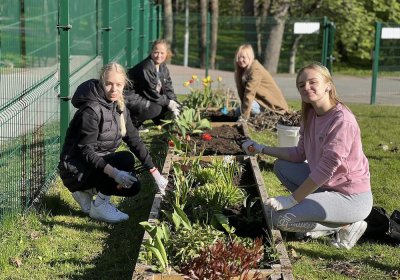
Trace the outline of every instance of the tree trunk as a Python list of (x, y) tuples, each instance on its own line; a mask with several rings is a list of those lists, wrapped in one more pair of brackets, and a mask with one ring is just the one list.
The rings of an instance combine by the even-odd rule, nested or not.
[(265, 57), (263, 65), (270, 73), (277, 73), (279, 61), (281, 45), (284, 32), (285, 22), (285, 18), (288, 12), (290, 5), (290, 1), (284, 0), (280, 3), (277, 3), (275, 12), (273, 13), (273, 17), (275, 21), (275, 25), (272, 26), (269, 34), (265, 52)]
[(163, 0), (164, 8), (164, 39), (166, 39), (171, 45), (173, 41), (173, 18), (172, 1), (170, 0)]
[(207, 36), (207, 15), (208, 9), (207, 0), (199, 0), (201, 17), (200, 20), (200, 68), (205, 68), (206, 62), (206, 56)]
[(298, 46), (300, 42), (300, 40), (303, 36), (303, 34), (299, 34), (295, 39), (292, 45), (291, 52), (290, 51), (289, 66), (289, 74), (295, 74), (295, 65), (296, 57)]
[(217, 49), (218, 29), (219, 10), (218, 5), (219, 7), (219, 1), (217, 0), (211, 0), (210, 2), (210, 6), (212, 18), (211, 27), (211, 47), (210, 68), (215, 70), (216, 66), (216, 57)]
[(268, 15), (268, 11), (270, 4), (270, 0), (261, 0), (255, 8), (254, 15), (256, 16), (256, 20), (257, 42), (257, 46), (255, 52), (256, 57), (261, 57), (264, 48), (263, 43), (265, 39), (263, 35), (265, 32), (266, 26), (266, 20)]
[(244, 3), (243, 7), (244, 17), (244, 23), (243, 28), (244, 28), (246, 44), (247, 43), (254, 45), (254, 44), (257, 40), (257, 35), (252, 31), (256, 30), (255, 13), (254, 14), (255, 8), (255, 1), (257, 0), (245, 0)]

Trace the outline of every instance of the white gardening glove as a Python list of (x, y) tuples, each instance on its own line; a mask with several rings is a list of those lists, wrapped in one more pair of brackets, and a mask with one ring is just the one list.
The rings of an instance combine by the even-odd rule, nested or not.
[(172, 111), (174, 115), (175, 119), (176, 118), (180, 115), (180, 110), (178, 109), (176, 109)]
[(254, 141), (249, 139), (242, 143), (242, 147), (248, 156), (249, 155), (254, 155), (258, 153), (262, 153), (262, 151), (265, 146), (257, 143), (257, 142)]
[(123, 171), (116, 168), (114, 168), (111, 174), (111, 176), (118, 184), (124, 188), (131, 188), (134, 183), (138, 181), (138, 179), (129, 172)]
[(299, 203), (294, 199), (295, 198), (291, 195), (289, 196), (280, 196), (273, 198), (268, 198), (266, 202), (266, 205), (268, 205), (272, 207), (275, 211), (283, 210), (291, 208)]
[(170, 100), (170, 101), (167, 107), (168, 107), (169, 110), (173, 112), (177, 110), (178, 110), (178, 112), (179, 112), (178, 108), (179, 110), (180, 105), (175, 101), (174, 100)]
[(163, 177), (160, 173), (157, 168), (154, 168), (150, 170), (150, 172), (152, 175), (158, 187), (158, 189), (161, 194), (161, 195), (165, 195), (165, 190), (168, 183), (168, 180)]

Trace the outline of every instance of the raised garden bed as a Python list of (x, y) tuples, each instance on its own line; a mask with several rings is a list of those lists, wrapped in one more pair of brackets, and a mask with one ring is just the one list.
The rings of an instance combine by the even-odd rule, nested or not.
[(244, 155), (245, 153), (241, 146), (241, 140), (249, 137), (249, 134), (247, 124), (243, 123), (235, 123), (215, 122), (211, 123), (212, 129), (203, 132), (211, 136), (209, 140), (204, 140), (204, 134), (198, 135), (191, 135), (189, 143), (193, 152), (189, 153), (192, 155), (199, 155), (201, 152), (204, 156), (207, 155)]
[[(234, 159), (244, 167), (244, 171), (238, 183), (238, 186), (246, 189), (247, 193), (254, 191), (253, 195), (261, 198), (258, 200), (260, 211), (263, 215), (263, 226), (269, 233), (270, 243), (274, 250), (277, 257), (275, 262), (267, 267), (259, 268), (254, 270), (250, 270), (248, 276), (252, 277), (254, 275), (262, 276), (262, 279), (281, 279), (285, 280), (294, 279), (292, 272), (292, 267), (281, 236), (280, 231), (268, 229), (267, 223), (268, 219), (266, 213), (265, 202), (268, 197), (265, 187), (256, 159), (248, 156), (235, 156)], [(138, 261), (132, 279), (184, 279), (184, 275), (178, 273), (173, 271), (169, 273), (159, 273), (152, 271), (151, 267), (143, 264)], [(164, 203), (161, 196), (157, 194), (153, 202), (148, 221), (149, 224), (155, 224), (160, 217), (160, 210), (164, 208)], [(172, 182), (173, 163), (189, 159), (169, 154), (167, 157), (162, 171), (163, 175), (167, 175)], [(219, 156), (201, 157), (201, 162), (210, 162), (218, 158), (220, 159), (225, 157)], [(253, 233), (259, 231), (261, 226), (259, 225), (253, 227), (249, 225)], [(142, 244), (149, 240), (150, 235), (146, 232), (144, 235)], [(198, 157), (193, 157), (188, 160), (198, 160)], [(239, 279), (237, 276), (231, 279)]]
[(235, 116), (235, 108), (228, 108), (226, 112), (222, 113), (221, 108), (216, 108), (212, 107), (214, 108), (208, 108), (200, 109), (202, 118), (207, 118), (209, 121), (214, 122), (235, 122), (238, 120), (238, 116)]

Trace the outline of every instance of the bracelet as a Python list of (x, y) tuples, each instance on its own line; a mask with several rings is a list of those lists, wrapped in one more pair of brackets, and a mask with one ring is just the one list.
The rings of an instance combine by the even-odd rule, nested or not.
[(157, 169), (158, 168), (154, 167), (148, 171), (151, 173), (152, 175)]

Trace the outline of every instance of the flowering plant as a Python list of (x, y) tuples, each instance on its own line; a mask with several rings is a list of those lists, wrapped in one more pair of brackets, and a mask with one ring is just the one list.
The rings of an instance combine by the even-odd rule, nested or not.
[(191, 79), (182, 84), (190, 90), (190, 93), (187, 97), (183, 102), (183, 106), (184, 105), (191, 108), (199, 108), (216, 107), (220, 108), (224, 107), (230, 97), (229, 96), (230, 93), (228, 88), (226, 90), (221, 86), (222, 78), (217, 76), (217, 86), (213, 87), (214, 80), (209, 76), (204, 78), (200, 81), (197, 76), (193, 75)]

